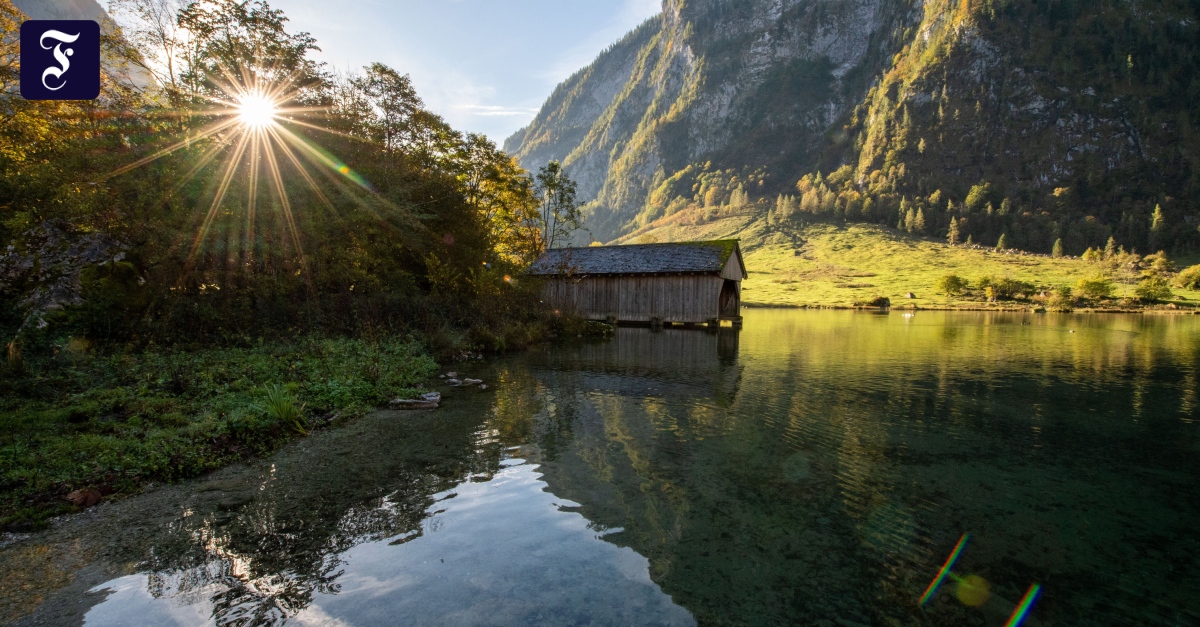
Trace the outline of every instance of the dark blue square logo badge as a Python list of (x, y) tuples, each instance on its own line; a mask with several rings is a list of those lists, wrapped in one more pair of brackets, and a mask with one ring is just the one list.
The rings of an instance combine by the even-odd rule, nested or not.
[(20, 89), (22, 97), (28, 100), (88, 100), (97, 98), (100, 91), (100, 31), (98, 22), (87, 20), (29, 20), (22, 23), (20, 38)]

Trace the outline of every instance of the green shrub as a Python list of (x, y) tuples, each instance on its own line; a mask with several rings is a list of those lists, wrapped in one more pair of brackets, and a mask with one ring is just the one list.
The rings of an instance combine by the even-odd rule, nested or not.
[(1172, 298), (1173, 294), (1166, 279), (1161, 276), (1154, 275), (1143, 278), (1139, 283), (1135, 292), (1139, 299), (1146, 301), (1158, 301)]
[(1178, 273), (1174, 282), (1176, 286), (1184, 289), (1195, 290), (1200, 290), (1200, 263), (1184, 269)]
[(1107, 278), (1100, 276), (1081, 279), (1075, 284), (1075, 291), (1080, 297), (1090, 300), (1097, 300), (1108, 298), (1112, 293), (1114, 288), (1112, 282)]
[(1071, 309), (1074, 304), (1073, 289), (1068, 286), (1059, 286), (1052, 291), (1047, 301), (1047, 306), (1056, 310), (1063, 311)]
[(1018, 298), (1029, 298), (1037, 289), (1032, 283), (1006, 278), (997, 278), (990, 276), (986, 276), (978, 280), (979, 287), (985, 290), (989, 300), (1010, 300)]
[(963, 278), (953, 274), (948, 274), (939, 278), (935, 286), (937, 291), (948, 296), (955, 296), (964, 292), (969, 286), (969, 282)]

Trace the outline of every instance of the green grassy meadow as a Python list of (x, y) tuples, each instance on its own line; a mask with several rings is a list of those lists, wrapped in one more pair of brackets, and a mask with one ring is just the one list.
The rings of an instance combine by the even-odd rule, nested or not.
[[(743, 284), (743, 303), (748, 306), (823, 307), (846, 307), (882, 296), (890, 299), (893, 307), (1027, 309), (1040, 303), (1026, 300), (988, 302), (977, 285), (983, 276), (1024, 281), (1043, 289), (1075, 285), (1078, 280), (1099, 275), (1103, 267), (1076, 257), (1055, 258), (1009, 250), (1001, 252), (981, 247), (951, 246), (939, 240), (916, 237), (877, 225), (824, 223), (772, 228), (750, 216), (739, 216), (697, 225), (668, 224), (625, 237), (620, 243), (680, 241), (740, 237), (749, 277)], [(1171, 304), (1182, 309), (1200, 305), (1200, 291), (1173, 288), (1173, 300), (1146, 307), (1134, 299), (1133, 286), (1117, 285), (1112, 299), (1079, 303), (1078, 308), (1169, 309)], [(946, 274), (955, 274), (971, 282), (967, 292), (953, 297), (936, 292), (937, 281)], [(1194, 257), (1175, 259), (1181, 268), (1200, 260)], [(910, 291), (916, 298), (905, 297)]]

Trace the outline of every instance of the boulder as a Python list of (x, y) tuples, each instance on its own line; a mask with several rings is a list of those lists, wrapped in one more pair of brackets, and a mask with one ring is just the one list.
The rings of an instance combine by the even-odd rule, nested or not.
[(394, 399), (389, 403), (392, 409), (406, 410), (427, 409), (434, 409), (438, 407), (440, 403), (441, 397), (440, 393), (434, 392), (423, 394), (417, 399)]
[(917, 298), (915, 294), (913, 292), (909, 292), (906, 294), (906, 298), (910, 299), (914, 299)]
[(451, 378), (446, 380), (446, 383), (451, 386), (458, 386), (462, 384), (462, 383), (459, 379), (455, 378)]
[(481, 379), (464, 378), (462, 381), (463, 385), (472, 385), (482, 383)]

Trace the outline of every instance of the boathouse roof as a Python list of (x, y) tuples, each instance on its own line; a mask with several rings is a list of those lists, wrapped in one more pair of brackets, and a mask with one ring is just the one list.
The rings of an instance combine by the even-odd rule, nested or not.
[[(747, 275), (737, 239), (706, 241), (550, 249), (529, 268), (528, 273), (535, 276), (584, 275), (632, 275), (696, 273), (719, 274), (732, 270), (739, 280)], [(736, 258), (736, 264), (729, 264), (731, 256)]]

